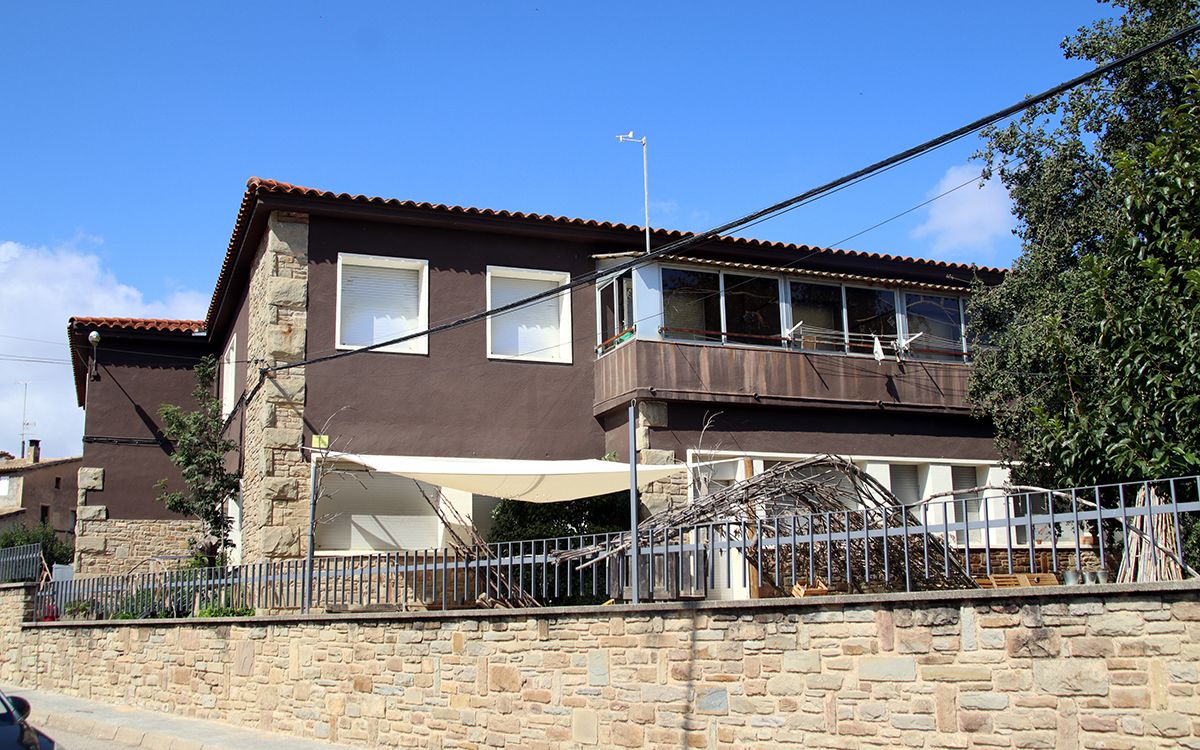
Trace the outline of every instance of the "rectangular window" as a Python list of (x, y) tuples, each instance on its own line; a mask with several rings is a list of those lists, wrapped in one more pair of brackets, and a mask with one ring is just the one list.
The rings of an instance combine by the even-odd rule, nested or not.
[[(493, 358), (565, 363), (572, 362), (571, 341), (570, 291), (487, 318), (488, 356)], [(570, 275), (564, 272), (498, 267), (489, 266), (487, 270), (487, 309), (499, 308), (536, 294), (551, 291), (570, 282)]]
[(849, 349), (851, 353), (870, 354), (874, 351), (874, 339), (878, 338), (887, 351), (891, 352), (890, 345), (895, 340), (897, 331), (897, 314), (896, 296), (894, 291), (853, 287), (847, 286), (845, 290), (846, 313), (849, 335)]
[(220, 375), (221, 383), (221, 413), (223, 419), (232, 412), (237, 397), (235, 388), (236, 370), (236, 335), (232, 335), (223, 356)]
[[(428, 261), (341, 253), (338, 259), (337, 347), (341, 349), (360, 348), (426, 329), (428, 325)], [(381, 347), (377, 351), (413, 354), (428, 354), (428, 340), (425, 336), (400, 343)]]
[(907, 325), (906, 337), (922, 334), (909, 344), (909, 356), (920, 359), (959, 360), (963, 358), (962, 322), (960, 317), (959, 298), (955, 297), (920, 294), (905, 292), (905, 310)]
[(598, 334), (598, 350), (602, 353), (631, 338), (636, 327), (633, 317), (633, 285), (632, 272), (629, 271), (602, 284), (598, 289), (598, 304), (600, 319), (600, 328)]
[(782, 342), (781, 313), (779, 294), (779, 280), (774, 277), (746, 276), (730, 274), (724, 274), (724, 292), (727, 341), (736, 343), (781, 346)]
[(54, 482), (54, 489), (58, 490), (61, 489), (61, 483), (62, 479), (60, 476), (56, 476)]
[(918, 466), (913, 464), (891, 464), (889, 468), (891, 491), (903, 505), (912, 505), (918, 503), (921, 499)]
[(842, 291), (840, 286), (835, 286), (792, 281), (790, 285), (791, 323), (794, 328), (791, 339), (800, 349), (822, 351), (845, 351), (842, 306)]
[(662, 279), (665, 332), (669, 338), (682, 340), (722, 342), (720, 284), (720, 278), (718, 273), (672, 268), (662, 268)]

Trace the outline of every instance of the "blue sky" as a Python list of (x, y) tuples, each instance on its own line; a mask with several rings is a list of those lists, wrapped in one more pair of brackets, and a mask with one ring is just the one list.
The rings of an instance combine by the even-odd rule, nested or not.
[[(202, 315), (248, 178), (255, 175), (336, 191), (642, 223), (640, 153), (612, 136), (631, 129), (650, 138), (651, 224), (699, 230), (830, 179), (1077, 74), (1087, 67), (1061, 59), (1061, 38), (1111, 10), (1090, 0), (926, 3), (410, 3), (9, 4), (2, 13), (5, 114), (0, 119), (0, 271), (21, 288), (0, 291), (0, 353), (66, 358), (64, 324), (69, 314)], [(826, 200), (751, 229), (753, 237), (830, 245), (972, 176), (966, 161), (979, 142), (970, 138)], [(1007, 265), (1018, 249), (1008, 230), (1003, 190), (970, 188), (844, 244), (856, 249)], [(74, 450), (62, 410), (66, 366), (0, 363), (0, 449), (13, 447), (19, 414), (18, 379), (38, 382), (39, 427), (58, 453)]]

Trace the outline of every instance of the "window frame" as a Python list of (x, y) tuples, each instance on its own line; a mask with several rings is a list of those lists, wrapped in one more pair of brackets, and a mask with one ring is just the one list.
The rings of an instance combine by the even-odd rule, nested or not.
[[(663, 326), (666, 330), (665, 290), (662, 290), (661, 270), (675, 270), (716, 274), (718, 278), (718, 294), (720, 325), (720, 341), (701, 340), (674, 338), (664, 330), (663, 334), (664, 340), (676, 343), (741, 347), (770, 350), (787, 350), (786, 342), (783, 338), (783, 333), (787, 331), (790, 304), (784, 302), (785, 292), (788, 291), (787, 278), (772, 273), (750, 270), (729, 270), (676, 263), (658, 263), (660, 272), (660, 294), (664, 297), (662, 316)], [(737, 341), (729, 342), (729, 335), (738, 336), (740, 334), (728, 332), (725, 278), (727, 273), (737, 276), (774, 279), (777, 283), (778, 305), (781, 330), (781, 338), (779, 344), (757, 344)]]
[[(847, 354), (847, 318), (845, 302), (845, 285), (836, 282), (810, 281), (806, 277), (794, 276), (784, 276), (780, 278), (781, 284), (781, 306), (783, 310), (785, 335), (791, 331), (793, 336), (785, 340), (785, 348), (791, 351), (822, 354)], [(792, 330), (797, 324), (793, 310), (791, 286), (793, 282), (836, 289), (838, 293), (840, 307), (838, 314), (842, 327), (841, 331), (842, 337), (839, 349), (833, 350), (806, 347), (801, 343), (797, 343)]]
[(237, 339), (237, 333), (232, 333), (220, 360), (221, 418), (226, 419), (234, 410), (238, 400), (236, 389)]
[[(569, 288), (565, 294), (559, 294), (559, 315), (560, 337), (557, 358), (532, 355), (510, 355), (493, 353), (493, 315), (488, 315), (486, 321), (486, 355), (489, 360), (535, 362), (535, 363), (573, 365), (572, 294)], [(545, 269), (535, 269), (506, 266), (487, 265), (485, 273), (485, 303), (488, 311), (492, 310), (492, 282), (494, 277), (543, 281), (554, 281), (561, 287), (568, 285), (571, 280), (570, 272)]]
[(900, 290), (903, 328), (902, 333), (903, 338), (906, 339), (913, 334), (909, 328), (908, 297), (911, 294), (919, 296), (953, 298), (958, 301), (958, 323), (960, 351), (959, 355), (954, 358), (921, 357), (913, 355), (908, 355), (911, 359), (929, 362), (961, 362), (969, 361), (969, 354), (966, 337), (965, 311), (967, 296), (932, 291), (906, 290)]
[[(429, 260), (421, 259), (339, 252), (337, 262), (335, 312), (335, 350), (358, 350), (370, 345), (352, 345), (343, 343), (342, 334), (343, 271), (345, 265), (364, 267), (387, 268), (419, 271), (420, 287), (418, 295), (418, 330), (427, 330), (429, 326)], [(428, 356), (428, 335), (402, 343), (373, 348), (372, 352), (380, 352), (424, 356)]]
[[(616, 349), (637, 338), (637, 324), (633, 307), (634, 281), (632, 270), (627, 270), (621, 273), (611, 274), (599, 280), (595, 285), (596, 293), (595, 315), (596, 323), (596, 353), (598, 358)], [(620, 307), (620, 283), (627, 275), (629, 279), (630, 289), (630, 326), (622, 331), (614, 334), (612, 338), (619, 340), (609, 342), (604, 329), (603, 312), (603, 299), (606, 294), (612, 294), (615, 319)], [(632, 335), (625, 336), (626, 332)]]

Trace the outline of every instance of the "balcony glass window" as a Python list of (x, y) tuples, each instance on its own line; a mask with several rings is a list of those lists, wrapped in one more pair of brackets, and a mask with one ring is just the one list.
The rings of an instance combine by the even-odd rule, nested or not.
[(923, 334), (910, 344), (909, 356), (920, 359), (961, 360), (963, 356), (962, 322), (960, 316), (959, 299), (955, 297), (905, 293), (905, 306), (908, 338), (919, 333)]
[(718, 342), (722, 340), (721, 329), (720, 278), (718, 273), (671, 268), (662, 268), (662, 279), (665, 334), (673, 339)]
[(842, 287), (793, 281), (790, 285), (791, 322), (796, 327), (792, 335), (792, 340), (800, 349), (821, 351), (844, 351), (844, 329), (842, 311)]
[(600, 313), (600, 326), (598, 346), (600, 351), (605, 351), (614, 347), (632, 336), (635, 325), (633, 318), (633, 293), (632, 272), (627, 272), (604, 283), (598, 288), (598, 298)]
[(727, 341), (736, 343), (778, 346), (782, 344), (781, 313), (779, 295), (779, 280), (774, 277), (744, 276), (725, 273), (725, 312)]
[(845, 287), (846, 312), (849, 335), (849, 350), (853, 353), (872, 354), (874, 347), (874, 340), (877, 336), (885, 346), (896, 339), (897, 327), (897, 315), (896, 296), (894, 291), (854, 287)]

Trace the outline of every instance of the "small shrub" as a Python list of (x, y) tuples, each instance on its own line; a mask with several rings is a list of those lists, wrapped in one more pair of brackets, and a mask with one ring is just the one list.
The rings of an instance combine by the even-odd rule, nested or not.
[(73, 544), (60, 538), (48, 524), (43, 523), (32, 527), (21, 525), (10, 527), (0, 532), (0, 549), (21, 546), (31, 544), (41, 544), (43, 555), (48, 565), (59, 564), (70, 565), (73, 561), (74, 551)]
[(249, 617), (255, 614), (254, 608), (247, 607), (214, 606), (200, 609), (197, 614), (197, 617), (205, 618), (228, 617)]

